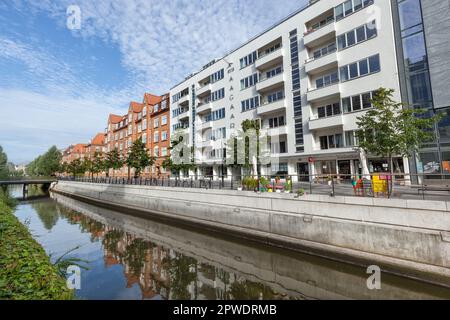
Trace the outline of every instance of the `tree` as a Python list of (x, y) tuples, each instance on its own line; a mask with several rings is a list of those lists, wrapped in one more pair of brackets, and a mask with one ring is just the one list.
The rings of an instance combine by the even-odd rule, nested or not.
[(176, 172), (177, 176), (182, 171), (190, 170), (194, 170), (196, 167), (194, 159), (194, 150), (192, 147), (190, 150), (190, 162), (185, 164), (182, 160), (180, 164), (179, 161), (174, 161), (172, 157), (176, 156), (180, 159), (184, 159), (184, 149), (180, 150), (179, 154), (175, 154), (175, 152), (172, 152), (179, 144), (183, 143), (185, 137), (180, 133), (183, 131), (176, 131), (173, 136), (171, 140), (171, 145), (169, 149), (171, 151), (171, 156), (162, 162), (162, 167), (167, 170)]
[(27, 166), (26, 173), (30, 176), (51, 176), (61, 171), (61, 164), (60, 166), (62, 156), (60, 151), (58, 150), (56, 146), (52, 146), (47, 152), (41, 155), (36, 158)]
[[(260, 146), (260, 134), (261, 130), (260, 126), (260, 122), (256, 120), (251, 120), (247, 119), (242, 122), (241, 125), (242, 130), (238, 131), (238, 132), (235, 136), (231, 137), (227, 143), (227, 154), (232, 157), (231, 159), (233, 163), (229, 165), (232, 167), (243, 167), (247, 171), (249, 171), (253, 164), (253, 174), (258, 176), (257, 170), (257, 166), (260, 162), (261, 149)], [(256, 134), (256, 154), (252, 154), (252, 158), (250, 158), (250, 138), (246, 134), (249, 130), (253, 130)], [(238, 153), (240, 153), (243, 152), (244, 163), (238, 163), (239, 158)], [(239, 150), (239, 146), (245, 138), (244, 150)]]
[(103, 171), (104, 167), (104, 161), (100, 153), (96, 151), (94, 154), (94, 158), (92, 161), (92, 169), (93, 173), (97, 175), (98, 178), (98, 174)]
[(355, 133), (359, 141), (359, 146), (365, 153), (387, 158), (388, 162), (389, 171), (391, 175), (389, 192), (389, 197), (392, 191), (393, 163), (393, 156), (410, 157), (415, 151), (416, 153), (422, 143), (433, 138), (433, 127), (439, 117), (426, 117), (426, 110), (418, 109), (405, 108), (403, 104), (394, 101), (393, 96), (394, 90), (390, 89), (380, 88), (376, 93), (372, 100), (373, 108), (369, 109), (366, 113), (356, 119), (359, 130)]
[(107, 176), (109, 176), (109, 169), (113, 169), (113, 177), (114, 175), (114, 171), (120, 169), (123, 165), (124, 164), (120, 156), (119, 151), (115, 148), (106, 154), (106, 158), (104, 162), (104, 168), (105, 166)]
[(0, 145), (0, 179), (4, 179), (8, 177), (9, 175), (8, 164), (8, 160), (7, 156), (5, 152), (3, 152), (3, 149)]
[(153, 165), (155, 158), (150, 156), (149, 155), (141, 138), (139, 138), (133, 143), (127, 158), (126, 163), (128, 167), (128, 179), (130, 179), (130, 172), (131, 168), (135, 168), (135, 177), (139, 177), (142, 170), (146, 167)]
[(93, 178), (94, 173), (94, 169), (93, 160), (92, 162), (89, 158), (85, 157), (82, 162), (82, 167), (84, 168), (84, 172), (88, 172), (89, 176), (91, 176)]
[(68, 164), (68, 172), (71, 173), (72, 173), (73, 177), (74, 177), (85, 172), (85, 169), (81, 160), (80, 159), (76, 159), (74, 160)]

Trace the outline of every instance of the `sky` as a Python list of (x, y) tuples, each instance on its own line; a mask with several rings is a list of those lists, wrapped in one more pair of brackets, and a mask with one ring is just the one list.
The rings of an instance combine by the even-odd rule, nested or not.
[[(17, 164), (27, 163), (54, 145), (61, 149), (75, 143), (86, 143), (99, 132), (103, 133), (109, 113), (125, 114), (130, 101), (142, 101), (144, 93), (165, 94), (172, 87), (213, 59), (221, 57), (225, 54), (305, 5), (306, 0), (145, 0), (138, 1), (128, 0), (43, 0), (29, 1), (0, 0), (0, 144), (8, 154), (9, 160)], [(78, 6), (81, 19), (79, 28), (68, 27), (67, 20), (77, 27), (74, 11), (66, 12), (70, 5)]]

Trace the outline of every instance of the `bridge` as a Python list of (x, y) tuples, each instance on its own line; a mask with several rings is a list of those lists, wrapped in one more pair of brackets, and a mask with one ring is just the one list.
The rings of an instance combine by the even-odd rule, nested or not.
[(50, 186), (51, 183), (56, 182), (57, 182), (57, 178), (55, 177), (20, 177), (16, 178), (11, 178), (0, 180), (0, 187), (4, 187), (12, 185), (23, 185), (23, 194), (24, 198), (27, 195), (28, 191), (28, 186), (31, 185), (37, 185)]

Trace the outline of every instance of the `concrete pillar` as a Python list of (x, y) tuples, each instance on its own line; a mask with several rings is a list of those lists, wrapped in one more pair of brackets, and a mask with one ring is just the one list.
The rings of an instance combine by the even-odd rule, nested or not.
[(292, 182), (296, 182), (298, 181), (297, 170), (297, 165), (296, 167), (297, 162), (295, 161), (289, 161), (288, 164), (288, 174), (291, 176)]
[(309, 165), (310, 178), (309, 176), (310, 181), (314, 181), (314, 175), (316, 175), (317, 174), (316, 169), (316, 163), (314, 162), (309, 162), (308, 167)]
[(405, 185), (410, 186), (411, 184), (411, 180), (412, 180), (410, 175), (410, 163), (408, 158), (403, 158), (404, 171), (405, 175)]

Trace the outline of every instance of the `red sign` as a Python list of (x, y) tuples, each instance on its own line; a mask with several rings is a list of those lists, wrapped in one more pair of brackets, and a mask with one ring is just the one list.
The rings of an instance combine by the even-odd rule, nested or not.
[(313, 157), (309, 157), (308, 160), (309, 163), (314, 163), (314, 158)]

